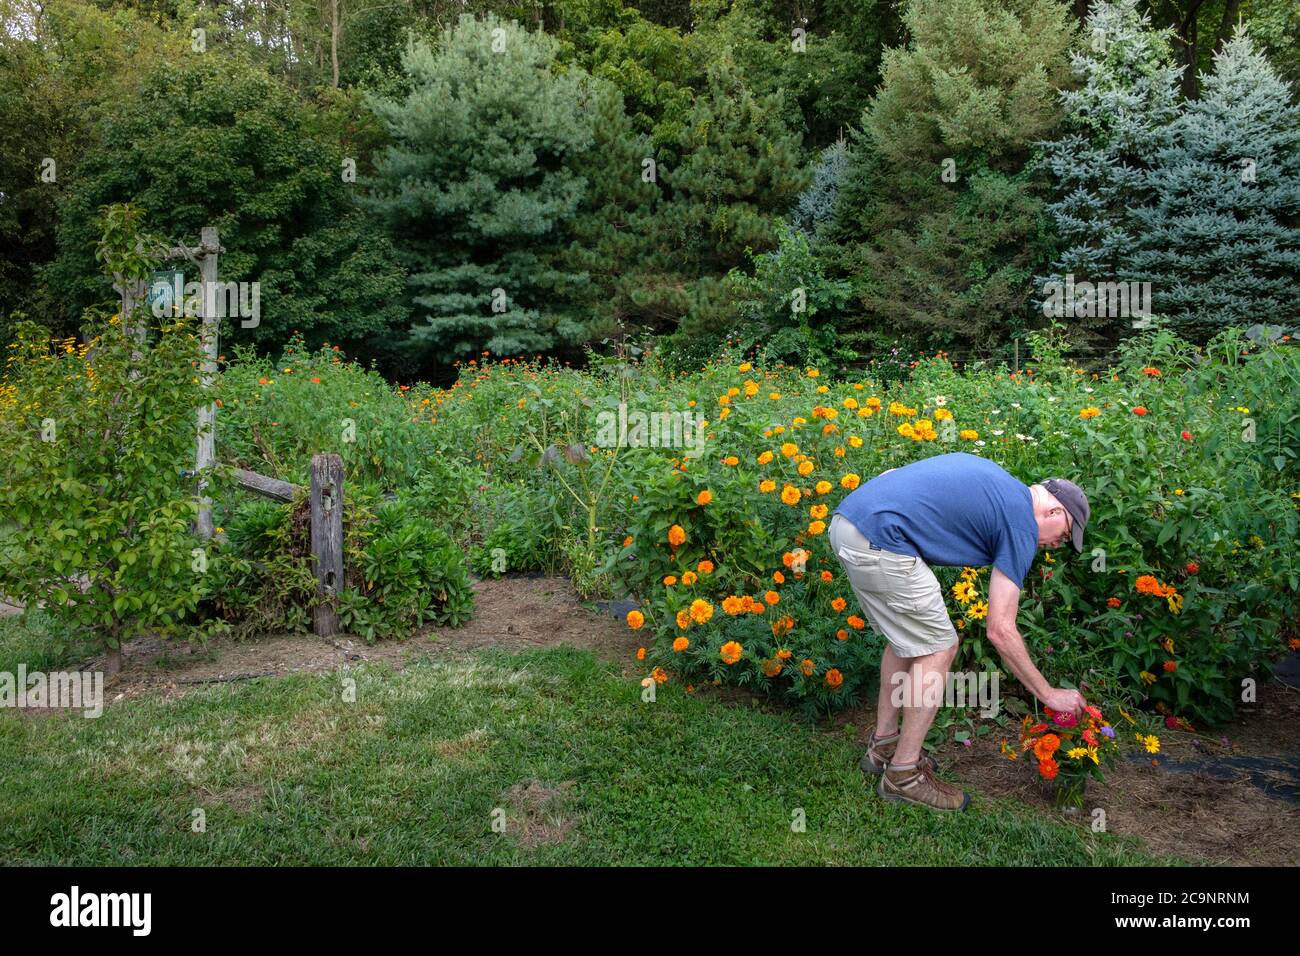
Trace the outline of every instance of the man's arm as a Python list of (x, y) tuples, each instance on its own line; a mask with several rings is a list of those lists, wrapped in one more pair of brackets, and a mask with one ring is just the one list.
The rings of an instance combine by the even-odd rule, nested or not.
[(989, 589), (989, 604), (986, 622), (988, 638), (1015, 677), (1041, 701), (1055, 710), (1071, 710), (1080, 715), (1085, 702), (1077, 691), (1053, 688), (1033, 663), (1016, 625), (1020, 589), (1002, 572), (994, 567), (991, 574)]

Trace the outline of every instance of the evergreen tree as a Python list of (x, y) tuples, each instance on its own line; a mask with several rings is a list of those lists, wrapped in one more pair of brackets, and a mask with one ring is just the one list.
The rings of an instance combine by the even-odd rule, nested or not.
[(402, 57), (411, 92), (401, 99), (377, 98), (372, 103), (394, 142), (377, 162), (368, 204), (384, 223), (409, 268), (416, 320), (411, 339), (443, 363), (485, 348), (497, 354), (530, 354), (578, 340), (583, 330), (578, 291), (588, 277), (564, 269), (560, 254), (587, 187), (574, 164), (593, 143), (591, 78), (579, 69), (555, 70), (558, 41), (489, 15), (482, 19), (462, 14), (456, 27), (443, 32), (436, 49), (418, 42)]
[(849, 167), (849, 154), (846, 142), (840, 139), (824, 149), (814, 167), (812, 183), (798, 198), (792, 218), (792, 226), (809, 237), (815, 237), (821, 227), (832, 220), (841, 183)]
[(665, 279), (658, 306), (666, 314), (683, 314), (683, 333), (688, 336), (715, 335), (732, 319), (723, 280), (731, 268), (746, 264), (748, 254), (774, 248), (777, 238), (774, 218), (787, 210), (811, 178), (799, 163), (799, 136), (785, 124), (780, 93), (759, 97), (751, 93), (731, 59), (725, 56), (710, 67), (705, 91), (697, 97), (685, 130), (685, 153), (678, 166), (658, 170), (671, 198), (656, 219), (656, 234), (668, 273), (677, 275), (675, 280)]
[(654, 244), (654, 218), (660, 193), (649, 135), (635, 133), (619, 90), (608, 82), (598, 81), (593, 111), (594, 139), (592, 147), (575, 162), (575, 170), (587, 181), (586, 194), (570, 232), (572, 240), (564, 258), (564, 268), (590, 276), (590, 282), (575, 289), (573, 304), (589, 315), (587, 334), (593, 337), (612, 335), (628, 324), (654, 326), (663, 318), (644, 305), (656, 285), (664, 267)]
[(1032, 292), (1031, 275), (1042, 253), (1045, 219), (1032, 177), (1025, 172), (1033, 142), (1052, 131), (1060, 116), (1054, 92), (1064, 79), (1063, 55), (1071, 43), (1073, 27), (1068, 10), (1053, 0), (915, 0), (903, 13), (911, 42), (885, 53), (882, 85), (863, 117), (863, 130), (854, 143), (829, 237), (840, 248), (839, 268), (855, 281), (864, 315), (846, 330), (845, 342), (865, 351), (887, 336), (928, 334), (931, 344), (948, 344), (957, 340), (984, 345), (1003, 338), (1023, 321)]
[(1158, 154), (1158, 165), (1145, 176), (1155, 203), (1134, 210), (1135, 251), (1128, 263), (1130, 279), (1151, 282), (1156, 311), (1188, 335), (1207, 337), (1224, 324), (1276, 323), (1294, 324), (1300, 316), (1300, 109), (1292, 100), (1292, 91), (1241, 29), (1215, 57), (1214, 73), (1205, 78), (1201, 99), (1186, 103), (1185, 112), (1171, 125), (1171, 143)]
[[(1159, 154), (1170, 142), (1170, 125), (1178, 114), (1177, 93), (1181, 68), (1171, 65), (1170, 30), (1153, 31), (1135, 1), (1095, 2), (1089, 13), (1081, 49), (1072, 56), (1073, 70), (1081, 86), (1061, 93), (1067, 132), (1055, 141), (1043, 144), (1042, 162), (1055, 181), (1055, 201), (1048, 205), (1062, 249), (1048, 274), (1039, 280), (1044, 295), (1049, 284), (1118, 282), (1125, 276), (1136, 242), (1133, 211), (1152, 203), (1152, 184), (1148, 173), (1160, 164)], [(1079, 311), (1101, 313), (1080, 298), (1070, 319), (1085, 336), (1112, 342), (1133, 324), (1132, 316), (1080, 315)]]

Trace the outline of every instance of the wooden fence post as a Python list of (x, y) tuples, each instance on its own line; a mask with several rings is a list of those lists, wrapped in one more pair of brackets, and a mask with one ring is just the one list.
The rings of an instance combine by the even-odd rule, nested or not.
[(320, 636), (332, 636), (339, 631), (336, 596), (338, 590), (343, 587), (344, 566), (343, 559), (343, 464), (339, 454), (316, 454), (312, 460), (310, 489), (311, 517), (310, 534), (317, 599), (313, 609), (313, 631)]
[[(201, 342), (204, 354), (201, 366), (201, 381), (205, 390), (210, 390), (214, 382), (219, 352), (219, 328), (220, 318), (215, 307), (218, 270), (219, 237), (217, 227), (209, 226), (201, 228), (200, 267), (202, 310)], [(206, 493), (208, 481), (207, 475), (215, 460), (215, 404), (210, 401), (200, 407), (198, 412), (195, 472), (197, 479), (196, 493), (198, 501), (197, 531), (202, 540), (210, 540), (214, 531), (211, 500)]]

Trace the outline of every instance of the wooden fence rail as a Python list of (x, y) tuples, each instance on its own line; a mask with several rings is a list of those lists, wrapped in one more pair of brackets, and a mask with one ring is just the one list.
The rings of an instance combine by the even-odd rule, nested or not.
[[(311, 465), (310, 500), (310, 541), (313, 569), (316, 579), (316, 602), (313, 608), (313, 632), (320, 636), (330, 637), (340, 632), (336, 596), (344, 580), (343, 519), (343, 494), (344, 472), (341, 458), (337, 453), (314, 454)], [(303, 491), (302, 486), (243, 469), (233, 468), (229, 471), (239, 486), (266, 498), (283, 503), (291, 502)]]

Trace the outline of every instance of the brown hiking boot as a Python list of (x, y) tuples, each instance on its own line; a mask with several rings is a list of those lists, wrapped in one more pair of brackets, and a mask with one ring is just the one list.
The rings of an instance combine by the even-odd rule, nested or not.
[(877, 792), (885, 801), (910, 803), (944, 811), (964, 811), (969, 803), (969, 795), (957, 788), (937, 778), (931, 769), (923, 764), (906, 767), (889, 766), (881, 776)]
[[(897, 733), (883, 738), (877, 738), (873, 730), (869, 739), (869, 745), (861, 760), (860, 765), (863, 772), (871, 774), (882, 774), (897, 748), (901, 735)], [(922, 751), (919, 762), (928, 765), (931, 770), (937, 772), (938, 768), (934, 760)]]

